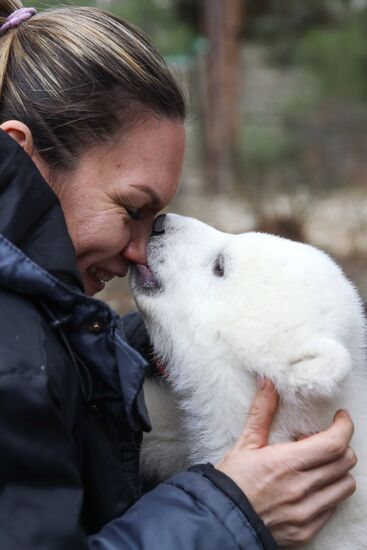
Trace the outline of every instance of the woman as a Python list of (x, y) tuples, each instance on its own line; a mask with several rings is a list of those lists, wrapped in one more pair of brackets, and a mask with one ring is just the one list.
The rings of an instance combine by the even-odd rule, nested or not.
[(354, 491), (354, 480), (348, 473), (356, 461), (348, 445), (354, 428), (346, 412), (339, 412), (329, 431), (292, 444), (266, 447), (267, 434), (276, 408), (276, 395), (269, 383), (261, 383), (241, 440), (216, 467), (200, 465), (178, 475), (141, 497), (138, 464), (142, 431), (150, 429), (141, 389), (146, 362), (126, 341), (119, 319), (106, 305), (90, 297), (115, 276), (125, 276), (131, 263), (145, 263), (145, 244), (156, 215), (175, 196), (184, 152), (184, 100), (164, 63), (149, 41), (136, 29), (112, 15), (95, 9), (74, 7), (54, 9), (38, 14), (31, 7), (23, 10), (17, 0), (0, 0), (0, 300), (2, 315), (0, 330), (0, 436), (2, 489), (0, 497), (0, 537), (2, 550), (83, 548), (104, 549), (269, 548), (306, 541), (327, 521), (336, 505)]

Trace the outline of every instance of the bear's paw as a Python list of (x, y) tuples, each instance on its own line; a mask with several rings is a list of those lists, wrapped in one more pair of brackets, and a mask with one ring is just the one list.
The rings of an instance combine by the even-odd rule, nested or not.
[(297, 355), (289, 359), (287, 368), (288, 372), (286, 383), (287, 389), (291, 389), (297, 393), (306, 396), (312, 396), (326, 398), (332, 398), (336, 396), (343, 386), (343, 382), (346, 378), (352, 367), (352, 360), (350, 354), (343, 344), (331, 337), (321, 336), (317, 336), (305, 342), (297, 351)]

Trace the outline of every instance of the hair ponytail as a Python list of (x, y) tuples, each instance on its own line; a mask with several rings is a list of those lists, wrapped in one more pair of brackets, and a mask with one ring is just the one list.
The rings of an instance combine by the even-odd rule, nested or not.
[[(0, 102), (5, 79), (6, 77), (7, 67), (14, 37), (14, 33), (4, 32), (2, 35), (0, 32)], [(0, 0), (0, 26), (4, 24), (8, 16), (16, 10), (23, 7), (20, 1), (14, 0)]]
[(16, 10), (22, 8), (23, 6), (21, 2), (17, 0), (0, 0), (0, 25), (4, 22), (7, 17)]

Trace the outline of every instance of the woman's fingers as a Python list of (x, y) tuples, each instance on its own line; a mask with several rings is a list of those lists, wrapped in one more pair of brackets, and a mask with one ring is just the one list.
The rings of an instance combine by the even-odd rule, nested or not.
[(272, 421), (276, 412), (278, 405), (278, 395), (273, 384), (269, 381), (259, 377), (258, 380), (258, 389), (251, 406), (243, 433), (238, 442), (242, 449), (247, 450), (255, 449), (267, 445), (269, 433)]
[[(284, 546), (302, 544), (308, 543), (330, 518), (339, 504), (354, 493), (356, 487), (354, 478), (350, 475), (346, 475), (334, 483), (312, 493), (298, 503), (291, 506), (284, 507), (283, 510), (279, 510), (275, 520), (275, 524), (272, 528), (272, 520), (267, 521), (267, 525), (271, 530), (280, 547)], [(277, 517), (279, 513), (282, 518), (280, 523)]]
[(307, 542), (314, 536), (330, 517), (332, 509), (355, 491), (355, 481), (348, 471), (356, 464), (356, 458), (349, 445), (353, 432), (353, 424), (348, 414), (344, 411), (339, 411), (329, 429), (300, 441), (267, 446), (270, 427), (278, 405), (278, 397), (273, 385), (267, 380), (255, 395), (243, 433), (239, 440), (216, 467), (234, 480), (248, 497), (255, 510), (269, 528), (280, 546)]
[(345, 476), (357, 463), (357, 458), (353, 450), (349, 447), (343, 456), (339, 459), (335, 461), (317, 468), (316, 468), (303, 473), (306, 474), (307, 484), (310, 490), (313, 490), (321, 488), (334, 482)]
[(350, 474), (344, 475), (344, 477), (329, 485), (312, 493), (289, 509), (289, 521), (295, 525), (303, 525), (308, 523), (319, 516), (322, 513), (334, 508), (344, 500), (350, 496), (355, 492), (356, 486), (355, 479)]
[(302, 545), (310, 541), (323, 526), (327, 523), (334, 513), (336, 509), (331, 509), (320, 514), (315, 518), (301, 527), (290, 524), (283, 524), (278, 526), (272, 530), (273, 536), (277, 540), (279, 548), (293, 546), (291, 547)]
[[(292, 465), (296, 470), (303, 471), (327, 464), (341, 458), (347, 450), (354, 431), (354, 425), (348, 413), (344, 410), (339, 410), (335, 416), (332, 424), (329, 429), (299, 441), (287, 444), (293, 448), (294, 462)], [(284, 451), (290, 450), (285, 445)]]

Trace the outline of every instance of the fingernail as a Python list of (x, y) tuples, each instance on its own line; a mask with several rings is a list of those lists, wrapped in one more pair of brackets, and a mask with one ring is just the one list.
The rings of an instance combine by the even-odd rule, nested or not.
[(258, 390), (262, 390), (265, 386), (265, 378), (261, 375), (257, 375), (257, 379), (256, 383), (257, 387)]
[(347, 418), (351, 420), (351, 417), (349, 413), (346, 409), (339, 409), (336, 413), (333, 420), (335, 420), (338, 415), (342, 414), (347, 417)]

